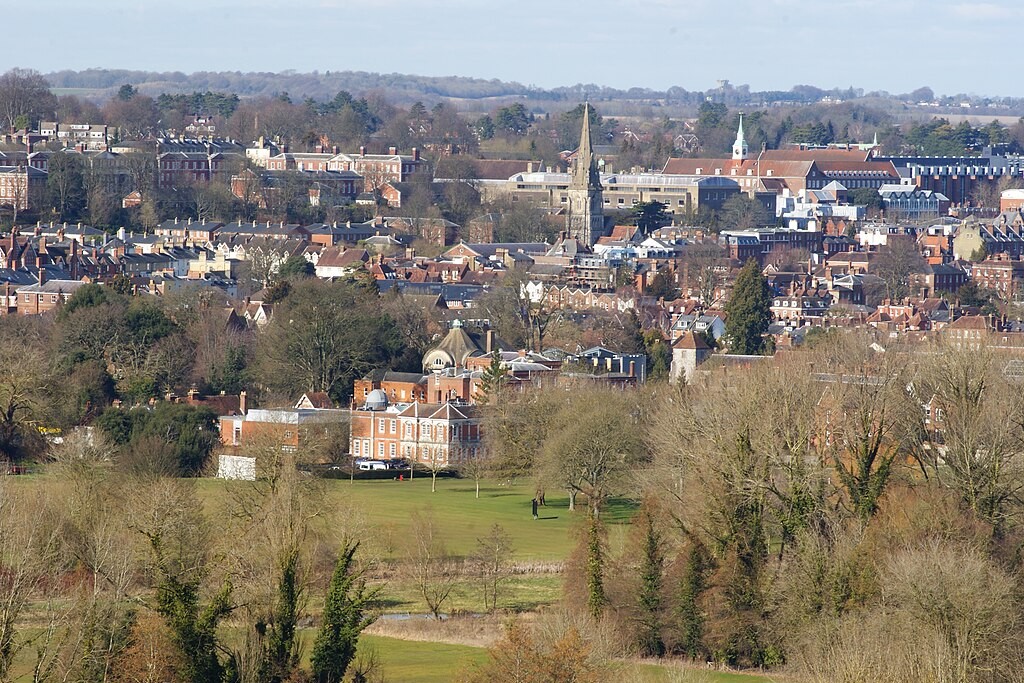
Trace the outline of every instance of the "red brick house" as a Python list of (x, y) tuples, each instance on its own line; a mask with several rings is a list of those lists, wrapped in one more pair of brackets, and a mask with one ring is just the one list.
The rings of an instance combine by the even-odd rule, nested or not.
[(374, 390), (362, 406), (351, 411), (350, 452), (353, 456), (381, 460), (399, 458), (432, 466), (443, 467), (457, 465), (480, 455), (484, 446), (481, 437), (481, 420), (474, 407), (450, 402), (442, 404), (412, 403), (390, 405), (381, 390)]

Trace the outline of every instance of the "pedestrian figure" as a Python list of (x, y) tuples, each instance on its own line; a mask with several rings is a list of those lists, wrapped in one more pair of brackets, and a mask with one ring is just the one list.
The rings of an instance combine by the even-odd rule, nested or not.
[(531, 501), (532, 505), (532, 516), (534, 520), (538, 519), (538, 501), (536, 497)]

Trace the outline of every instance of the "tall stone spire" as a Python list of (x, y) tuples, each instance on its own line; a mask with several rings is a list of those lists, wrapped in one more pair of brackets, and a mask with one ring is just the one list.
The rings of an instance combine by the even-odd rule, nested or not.
[(568, 194), (567, 230), (570, 236), (590, 247), (603, 233), (604, 226), (603, 209), (603, 193), (596, 159), (593, 152), (590, 124), (590, 110), (588, 102), (584, 108), (580, 142), (573, 168)]
[(743, 116), (741, 112), (739, 116), (739, 123), (736, 140), (735, 141), (732, 148), (732, 159), (741, 161), (748, 158), (748, 146), (744, 136), (743, 123)]

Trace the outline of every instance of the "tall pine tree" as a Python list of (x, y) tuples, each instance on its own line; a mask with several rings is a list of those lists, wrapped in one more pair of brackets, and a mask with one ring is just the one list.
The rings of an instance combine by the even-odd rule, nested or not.
[(587, 590), (587, 607), (593, 619), (600, 619), (608, 602), (604, 587), (604, 556), (601, 535), (601, 524), (597, 515), (591, 515), (587, 532), (587, 549), (586, 568)]
[(769, 286), (757, 262), (750, 258), (741, 270), (738, 276), (730, 299), (726, 307), (727, 314), (726, 329), (730, 353), (735, 354), (749, 355), (762, 354), (765, 349), (765, 336), (771, 320), (771, 294)]
[(653, 513), (649, 505), (645, 505), (638, 521), (642, 526), (642, 532), (640, 574), (640, 584), (637, 598), (638, 616), (638, 645), (643, 655), (659, 657), (665, 654), (665, 648), (661, 633), (662, 601), (662, 586), (664, 562), (662, 551), (662, 538), (657, 528)]

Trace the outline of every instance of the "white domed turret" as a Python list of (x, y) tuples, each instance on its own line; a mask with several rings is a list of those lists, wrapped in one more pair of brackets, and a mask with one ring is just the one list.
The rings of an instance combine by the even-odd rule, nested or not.
[(380, 389), (373, 390), (367, 395), (365, 403), (365, 408), (369, 410), (384, 410), (388, 404), (388, 398), (386, 393)]

